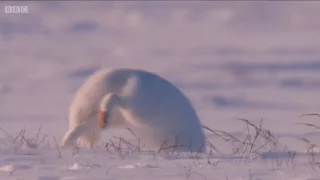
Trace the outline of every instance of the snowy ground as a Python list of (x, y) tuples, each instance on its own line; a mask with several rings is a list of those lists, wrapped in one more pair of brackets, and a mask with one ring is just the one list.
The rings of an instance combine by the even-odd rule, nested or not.
[[(304, 138), (315, 144), (319, 144), (319, 131), (296, 123), (309, 123), (320, 124), (319, 117), (298, 117), (305, 113), (318, 113), (320, 109), (320, 43), (319, 2), (156, 2), (104, 2), (100, 1), (66, 2), (9, 2), (0, 2), (1, 10), (6, 5), (28, 5), (29, 14), (7, 14), (0, 12), (0, 156), (0, 179), (42, 180), (133, 179), (180, 179), (237, 180), (244, 179), (267, 180), (311, 180), (320, 179), (320, 170), (317, 166), (320, 160), (317, 148), (297, 138)], [(143, 69), (158, 73), (175, 83), (192, 101), (204, 124), (215, 130), (228, 132), (242, 141), (236, 142), (234, 138), (231, 145), (207, 130), (207, 139), (221, 151), (204, 154), (154, 154), (150, 152), (138, 152), (134, 150), (127, 155), (124, 144), (120, 149), (115, 149), (118, 145), (74, 152), (66, 150), (60, 151), (56, 149), (53, 136), (58, 142), (67, 129), (67, 110), (73, 94), (87, 76), (101, 67), (126, 67)], [(252, 126), (248, 134), (246, 123), (235, 120), (243, 117), (258, 126), (263, 117), (263, 128), (270, 130), (277, 140), (269, 140), (267, 145), (259, 149), (268, 137), (259, 136), (253, 147), (254, 152), (248, 153), (248, 149), (241, 149), (244, 153), (234, 153), (231, 146), (238, 146), (243, 141), (251, 143), (254, 137)], [(121, 130), (113, 130), (105, 133), (105, 143), (113, 136), (120, 136), (130, 138), (129, 134)], [(41, 125), (41, 130), (36, 145), (34, 139)]]

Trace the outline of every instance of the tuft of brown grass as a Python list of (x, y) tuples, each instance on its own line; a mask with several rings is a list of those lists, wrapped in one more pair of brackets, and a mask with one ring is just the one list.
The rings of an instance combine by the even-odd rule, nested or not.
[[(242, 122), (245, 124), (246, 128), (246, 135), (244, 138), (236, 137), (233, 135), (227, 132), (218, 130), (214, 130), (206, 126), (203, 126), (203, 128), (211, 132), (219, 137), (224, 141), (231, 145), (233, 154), (242, 155), (249, 155), (253, 153), (257, 153), (263, 150), (267, 150), (274, 149), (277, 147), (278, 141), (276, 137), (268, 130), (264, 128), (263, 127), (263, 122), (262, 118), (259, 125), (257, 125), (253, 124), (253, 123), (246, 119), (237, 119), (237, 120)], [(219, 153), (218, 149), (213, 146), (212, 148)]]
[[(316, 154), (315, 150), (317, 146), (317, 144), (315, 143), (313, 143), (309, 140), (305, 138), (296, 138), (299, 140), (303, 141), (307, 145), (306, 149), (306, 153), (308, 158), (308, 162), (310, 167), (312, 170), (319, 169), (320, 169), (320, 163), (318, 159), (316, 158)], [(314, 124), (308, 123), (295, 123), (297, 124), (307, 126), (316, 129), (320, 129), (320, 126)], [(308, 114), (304, 114), (300, 115), (300, 117), (311, 116), (315, 116), (320, 117), (320, 114), (316, 113), (310, 113)]]

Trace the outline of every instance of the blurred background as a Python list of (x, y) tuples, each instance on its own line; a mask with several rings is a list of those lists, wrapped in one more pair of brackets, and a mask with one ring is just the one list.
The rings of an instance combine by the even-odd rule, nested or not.
[[(33, 135), (40, 125), (48, 133), (61, 137), (67, 129), (67, 118), (68, 108), (74, 93), (88, 76), (99, 68), (112, 68), (121, 67), (142, 69), (157, 73), (173, 82), (190, 98), (203, 122), (214, 129), (236, 132), (242, 130), (233, 120), (240, 118), (247, 118), (258, 123), (262, 117), (266, 126), (281, 135), (302, 134), (312, 130), (294, 124), (300, 121), (299, 115), (305, 113), (315, 113), (320, 111), (320, 2), (314, 1), (305, 2), (299, 1), (240, 2), (232, 1), (224, 2), (220, 1), (212, 2), (202, 1), (174, 2), (166, 1), (162, 2), (132, 1), (123, 2), (113, 1), (81, 1), (10, 2), (0, 2), (0, 77), (0, 126), (13, 134), (24, 128)], [(5, 5), (28, 5), (28, 14), (4, 14)]]

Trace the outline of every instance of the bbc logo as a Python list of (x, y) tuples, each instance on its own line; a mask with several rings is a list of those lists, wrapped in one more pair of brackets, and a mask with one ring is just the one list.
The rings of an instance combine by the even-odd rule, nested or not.
[(28, 13), (28, 7), (26, 6), (5, 6), (5, 13), (18, 13), (16, 14), (24, 13)]

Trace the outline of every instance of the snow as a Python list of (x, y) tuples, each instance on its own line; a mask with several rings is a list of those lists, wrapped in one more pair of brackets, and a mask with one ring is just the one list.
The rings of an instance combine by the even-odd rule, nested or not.
[[(0, 179), (18, 180), (115, 179), (212, 179), (233, 180), (248, 179), (263, 180), (268, 179), (311, 180), (320, 179), (318, 164), (319, 160), (319, 130), (299, 123), (309, 123), (319, 125), (319, 116), (299, 116), (306, 113), (319, 113), (320, 57), (319, 2), (286, 1), (278, 2), (146, 2), (105, 2), (99, 1), (65, 2), (55, 1), (37, 2), (7, 1), (0, 3), (1, 9), (6, 5), (28, 5), (29, 14), (6, 14), (0, 11)], [(267, 140), (260, 136), (251, 152), (240, 149), (244, 153), (234, 153), (231, 145), (209, 131), (205, 131), (207, 138), (220, 152), (213, 150), (203, 154), (192, 153), (180, 154), (175, 152), (168, 154), (148, 152), (141, 147), (124, 143), (120, 146), (118, 137), (123, 137), (133, 144), (137, 143), (129, 132), (119, 129), (107, 131), (103, 134), (103, 146), (88, 150), (84, 149), (60, 150), (57, 145), (68, 128), (68, 108), (75, 92), (87, 77), (100, 68), (136, 68), (156, 73), (171, 81), (186, 94), (195, 107), (203, 124), (225, 136), (224, 132), (248, 143), (249, 139), (246, 123), (237, 119), (247, 119), (258, 127), (262, 118), (264, 134), (269, 130), (277, 138), (277, 147), (274, 139), (261, 149), (257, 149)], [(251, 138), (254, 138), (255, 128), (250, 127)], [(240, 146), (240, 142), (233, 140), (233, 145)]]

